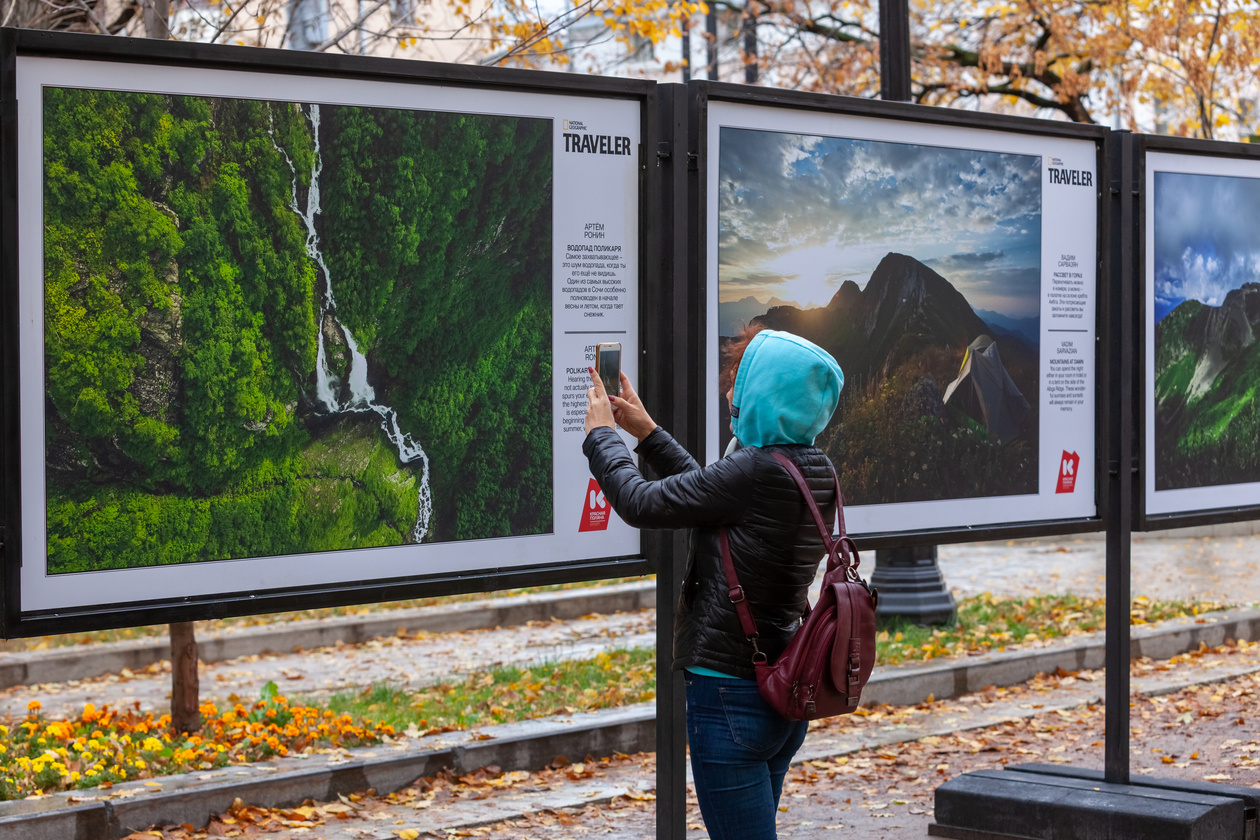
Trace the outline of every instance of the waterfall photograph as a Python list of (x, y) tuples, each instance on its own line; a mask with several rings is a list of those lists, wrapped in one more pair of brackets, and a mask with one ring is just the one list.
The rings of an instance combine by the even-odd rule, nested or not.
[(548, 533), (553, 531), (552, 372), (552, 122), (536, 118), (48, 87), (44, 89), (44, 352), (48, 570), (50, 574)]

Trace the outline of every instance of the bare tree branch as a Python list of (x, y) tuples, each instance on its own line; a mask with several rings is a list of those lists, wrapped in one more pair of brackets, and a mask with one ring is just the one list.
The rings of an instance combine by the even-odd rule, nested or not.
[(334, 46), (357, 29), (372, 15), (392, 0), (378, 0), (359, 15), (356, 19), (341, 30), (335, 35), (329, 38), (312, 48), (311, 52), (322, 52)]

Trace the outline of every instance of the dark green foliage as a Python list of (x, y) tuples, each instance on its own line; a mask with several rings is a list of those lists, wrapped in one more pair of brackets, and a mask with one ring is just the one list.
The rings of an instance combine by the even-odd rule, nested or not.
[(1256, 304), (1260, 302), (1260, 285), (1248, 284), (1229, 293), (1221, 307), (1212, 307), (1193, 300), (1184, 301), (1155, 325), (1155, 379), (1154, 412), (1156, 489), (1161, 490), (1254, 482), (1260, 480), (1260, 377), (1260, 344), (1253, 340), (1254, 331), (1260, 327)]
[[(294, 174), (303, 207), (316, 149), (310, 122), (296, 105), (49, 88), (45, 91), (45, 316), (50, 571), (61, 572), (393, 544), (408, 540), (416, 514), (416, 469), (402, 466), (374, 417), (321, 419), (313, 396), (318, 312), (324, 281), (306, 250), (306, 231), (291, 207)], [(541, 532), (551, 528), (550, 305), (550, 128), (544, 121), (324, 106), (319, 140), (323, 155), (321, 237), (341, 317), (366, 355), (379, 402), (396, 406), (402, 427), (430, 452), (436, 510), (430, 539), (458, 539)]]
[(326, 110), (323, 233), (341, 320), (352, 329), (361, 349), (388, 374), (381, 400), (399, 409), (402, 426), (416, 434), (435, 464), (436, 539), (458, 539), (549, 530), (551, 510), (551, 308), (550, 285), (551, 222), (550, 133), (546, 123), (468, 115), (343, 108)]
[[(935, 392), (956, 375), (961, 352), (933, 347), (905, 360), (890, 375), (867, 387), (846, 388), (834, 420), (817, 441), (837, 467), (846, 502), (853, 504), (888, 503), (1035, 493), (1037, 488), (1037, 460), (1034, 442), (1022, 437), (1000, 444), (986, 435), (984, 428), (960, 414), (928, 412), (916, 394), (916, 386), (927, 380)], [(1015, 363), (1006, 368), (1023, 393), (1035, 394), (1036, 368)], [(1029, 427), (1036, 429), (1037, 417), (1035, 401)]]

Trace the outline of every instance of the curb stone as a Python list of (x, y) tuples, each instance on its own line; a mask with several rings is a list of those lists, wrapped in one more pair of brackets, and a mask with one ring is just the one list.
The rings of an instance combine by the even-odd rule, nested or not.
[[(1103, 668), (1106, 650), (1104, 633), (1100, 632), (1043, 648), (1014, 650), (952, 660), (942, 660), (939, 664), (894, 666), (875, 671), (862, 695), (863, 703), (887, 703), (895, 705), (911, 705), (924, 701), (930, 696), (941, 699), (977, 692), (990, 685), (1003, 686), (1025, 682), (1040, 673)], [(1228, 640), (1260, 640), (1260, 609), (1235, 609), (1134, 627), (1131, 631), (1131, 656), (1167, 659), (1205, 644), (1212, 648)]]
[[(594, 613), (628, 612), (655, 607), (655, 581), (645, 581), (506, 597), (439, 606), (383, 611), (366, 616), (341, 616), (264, 625), (203, 635), (197, 639), (200, 661), (217, 662), (249, 655), (333, 646), (338, 642), (353, 644), (396, 634), (399, 630), (441, 633), (522, 625), (530, 621), (570, 620)], [(148, 638), (39, 651), (0, 652), (0, 690), (18, 686), (66, 682), (130, 670), (137, 671), (170, 657), (169, 641), (163, 638)]]
[[(0, 803), (0, 835), (9, 840), (92, 840), (121, 837), (153, 825), (189, 823), (203, 826), (212, 814), (226, 811), (236, 797), (267, 807), (293, 807), (308, 799), (323, 801), (371, 787), (382, 793), (401, 789), (418, 778), (446, 768), (461, 773), (492, 764), (509, 770), (538, 770), (559, 755), (630, 753), (655, 750), (655, 703), (646, 703), (583, 714), (487, 727), (481, 732), (452, 733), (327, 756), (282, 759), (264, 764), (230, 767), (208, 773), (163, 777), (159, 781), (120, 783), (107, 793), (56, 794), (38, 799)], [(1060, 667), (1070, 670), (1101, 667), (1104, 648), (1100, 633), (1089, 639), (1057, 648), (1011, 651), (935, 665), (893, 667), (873, 675), (862, 698), (868, 703), (915, 704), (932, 695), (942, 699), (976, 691), (988, 685), (1013, 685)], [(1166, 658), (1205, 645), (1216, 646), (1227, 638), (1251, 640), (1260, 635), (1260, 610), (1235, 610), (1134, 628), (1133, 655)], [(877, 744), (912, 740), (936, 730), (883, 732), (840, 747), (830, 740), (806, 745), (793, 763), (849, 752)], [(1150, 689), (1148, 693), (1161, 694), (1239, 674), (1227, 670)], [(1094, 688), (1090, 694), (1069, 701), (1067, 708), (1100, 701)], [(606, 801), (621, 792), (609, 788), (599, 800), (587, 795), (572, 804)], [(980, 728), (994, 724), (986, 717), (947, 730)], [(490, 815), (483, 814), (458, 826), (483, 824)], [(518, 812), (504, 812), (489, 821), (513, 818)]]

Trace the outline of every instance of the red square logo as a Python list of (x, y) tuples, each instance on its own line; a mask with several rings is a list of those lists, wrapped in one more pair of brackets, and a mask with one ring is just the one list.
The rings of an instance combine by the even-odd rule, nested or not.
[(1080, 458), (1076, 452), (1063, 451), (1058, 474), (1056, 493), (1074, 493)]
[(592, 478), (589, 482), (588, 487), (584, 500), (584, 508), (578, 532), (599, 531), (607, 530), (611, 509), (605, 497), (596, 480)]

